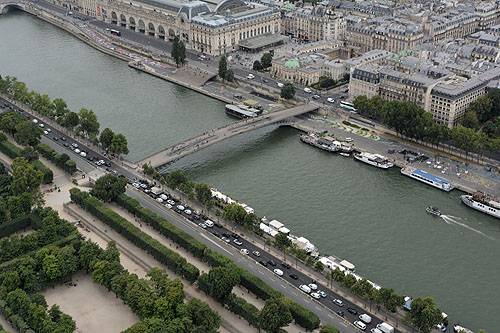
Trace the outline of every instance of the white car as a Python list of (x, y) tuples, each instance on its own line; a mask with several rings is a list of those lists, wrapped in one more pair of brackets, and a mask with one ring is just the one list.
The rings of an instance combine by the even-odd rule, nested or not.
[(163, 199), (161, 198), (156, 198), (156, 201), (160, 203), (163, 203)]
[(170, 199), (166, 201), (171, 205), (175, 205), (175, 201), (174, 201)]
[(369, 331), (372, 333), (383, 333), (380, 329), (376, 328), (373, 328)]
[(318, 293), (316, 292), (312, 292), (314, 293), (311, 293), (311, 297), (315, 298), (316, 299), (320, 299), (321, 297), (322, 296)]
[(50, 133), (52, 131), (50, 130), (52, 129), (48, 128), (45, 130)]
[(241, 246), (243, 243), (238, 239), (234, 239), (233, 241), (236, 245)]
[(308, 287), (312, 289), (310, 290), (317, 290), (317, 285), (313, 283), (311, 283), (307, 286), (310, 286)]
[(82, 152), (81, 151), (80, 156), (85, 157), (88, 155), (84, 152)]
[(166, 205), (165, 203), (165, 207), (169, 208), (170, 210), (172, 207), (172, 205), (167, 203)]
[(317, 293), (319, 293), (321, 297), (326, 298), (327, 296), (327, 295), (324, 291), (320, 290), (318, 290)]
[(132, 183), (132, 185), (134, 188), (138, 188), (141, 186), (137, 183)]
[(192, 213), (192, 211), (188, 209), (187, 209), (183, 212), (187, 214), (187, 215), (191, 215)]
[(358, 328), (362, 330), (365, 330), (366, 328), (366, 324), (362, 323), (364, 322), (359, 321), (355, 321), (353, 324)]
[(44, 128), (45, 127), (43, 123), (40, 123), (39, 126), (40, 128)]
[(301, 285), (300, 284), (299, 289), (308, 294), (312, 291), (311, 290), (307, 285)]
[(73, 151), (77, 154), (80, 154), (82, 152), (78, 149), (76, 149)]
[(50, 133), (48, 131), (44, 130), (44, 135), (48, 135)]
[(247, 77), (247, 79), (253, 79), (256, 77), (252, 74), (248, 74)]
[(280, 89), (281, 88), (285, 85), (283, 83), (279, 82), (278, 81), (277, 85)]
[(33, 121), (33, 123), (37, 124), (38, 122), (38, 120), (36, 119), (31, 120)]
[(343, 301), (339, 299), (335, 299), (334, 298), (333, 303), (340, 307), (343, 307), (344, 305)]
[(164, 200), (164, 201), (168, 200), (168, 196), (167, 196), (164, 194), (160, 194), (160, 198)]
[(178, 209), (182, 211), (186, 208), (185, 207), (181, 205), (178, 205), (177, 208)]
[(306, 87), (305, 89), (304, 87), (304, 92), (308, 93), (312, 93), (312, 90), (310, 88)]
[(247, 249), (241, 249), (240, 252), (246, 255), (249, 255), (249, 250)]
[(348, 137), (344, 140), (347, 142), (353, 142), (353, 139), (350, 137)]
[(327, 101), (330, 103), (335, 103), (335, 99), (334, 99), (330, 97), (326, 99), (328, 100)]
[(279, 269), (274, 269), (273, 271), (276, 275), (281, 276), (283, 276), (283, 271)]

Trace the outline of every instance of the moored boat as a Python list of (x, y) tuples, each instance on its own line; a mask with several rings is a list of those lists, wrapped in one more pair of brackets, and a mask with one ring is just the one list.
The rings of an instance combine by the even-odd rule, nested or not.
[(321, 137), (316, 134), (312, 133), (307, 133), (309, 134), (301, 134), (300, 136), (300, 140), (311, 145), (324, 150), (331, 152), (337, 152), (338, 148), (330, 143), (333, 142), (333, 138), (329, 137)]
[(422, 170), (407, 166), (402, 168), (401, 171), (402, 174), (410, 177), (424, 183), (445, 191), (447, 192), (451, 191), (454, 187), (451, 182), (447, 180), (426, 172)]
[(459, 324), (455, 324), (453, 327), (453, 332), (456, 333), (472, 333), (474, 332), (469, 329), (464, 327)]
[(351, 156), (350, 155), (349, 153), (343, 152), (338, 153), (342, 156), (347, 157)]
[(426, 208), (426, 212), (432, 215), (439, 217), (441, 216), (441, 214), (440, 210), (436, 207), (429, 206)]
[(355, 154), (354, 153), (354, 157), (358, 160), (365, 163), (378, 167), (378, 168), (387, 169), (393, 166), (393, 163), (389, 162), (389, 160), (384, 156), (379, 154), (375, 154), (364, 152)]
[(473, 195), (462, 195), (461, 199), (463, 203), (472, 208), (487, 214), (495, 217), (500, 218), (500, 204), (499, 200), (489, 195), (485, 194), (481, 192), (477, 192)]

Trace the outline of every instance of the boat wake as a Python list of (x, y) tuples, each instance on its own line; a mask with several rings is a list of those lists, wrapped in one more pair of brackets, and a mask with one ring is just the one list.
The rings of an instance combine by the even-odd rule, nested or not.
[(491, 240), (495, 240), (495, 238), (489, 236), (480, 231), (469, 226), (461, 222), (460, 222), (456, 220), (461, 218), (449, 215), (442, 215), (440, 216), (447, 224), (451, 225), (453, 224), (461, 226), (482, 236), (487, 238)]

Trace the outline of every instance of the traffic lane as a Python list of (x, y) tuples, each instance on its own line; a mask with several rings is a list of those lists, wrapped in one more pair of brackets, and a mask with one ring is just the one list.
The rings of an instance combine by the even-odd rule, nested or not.
[(236, 263), (256, 276), (258, 276), (264, 280), (273, 288), (280, 291), (287, 297), (316, 313), (319, 317), (322, 323), (331, 323), (337, 327), (339, 327), (341, 332), (353, 333), (358, 331), (349, 326), (345, 327), (344, 321), (336, 316), (331, 314), (327, 310), (323, 309), (318, 305), (311, 306), (311, 301), (303, 297), (296, 291), (295, 287), (291, 287), (284, 283), (279, 279), (273, 273), (263, 269), (261, 265), (252, 260), (245, 260), (246, 256), (242, 256), (234, 252), (234, 249), (228, 248), (219, 240), (214, 236), (204, 234), (199, 227), (193, 226), (190, 222), (185, 220), (177, 214), (167, 208), (157, 205), (155, 201), (147, 197), (138, 191), (128, 188), (126, 193), (140, 202), (142, 206), (147, 208), (159, 215), (167, 219), (175, 225), (190, 234), (195, 233), (197, 238), (208, 247), (215, 251), (219, 252), (224, 251), (223, 255), (229, 254), (231, 259)]

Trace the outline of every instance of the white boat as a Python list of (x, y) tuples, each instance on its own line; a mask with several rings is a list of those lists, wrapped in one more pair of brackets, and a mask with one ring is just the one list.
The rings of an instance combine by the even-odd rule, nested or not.
[(307, 133), (309, 134), (304, 134), (300, 135), (300, 140), (311, 145), (324, 150), (331, 152), (336, 152), (339, 150), (335, 145), (331, 144), (332, 138), (330, 137), (321, 137), (313, 133)]
[(500, 202), (496, 199), (492, 197), (481, 192), (477, 192), (473, 195), (462, 195), (461, 199), (463, 203), (472, 208), (487, 214), (495, 217), (500, 218)]
[(360, 153), (354, 154), (354, 157), (358, 160), (365, 163), (375, 166), (379, 168), (387, 169), (393, 166), (393, 163), (389, 162), (389, 160), (384, 156), (379, 154), (375, 154), (364, 152)]
[(451, 191), (454, 187), (451, 182), (447, 180), (426, 172), (422, 170), (411, 167), (404, 167), (401, 169), (401, 173), (419, 181), (437, 188), (443, 190), (447, 192)]
[(436, 207), (429, 206), (426, 208), (426, 212), (430, 214), (438, 217), (442, 215), (441, 214), (440, 210)]
[(350, 155), (349, 153), (343, 152), (338, 153), (342, 156), (347, 157), (351, 156)]
[(466, 328), (458, 324), (455, 324), (453, 327), (453, 332), (456, 333), (475, 333), (469, 329)]

